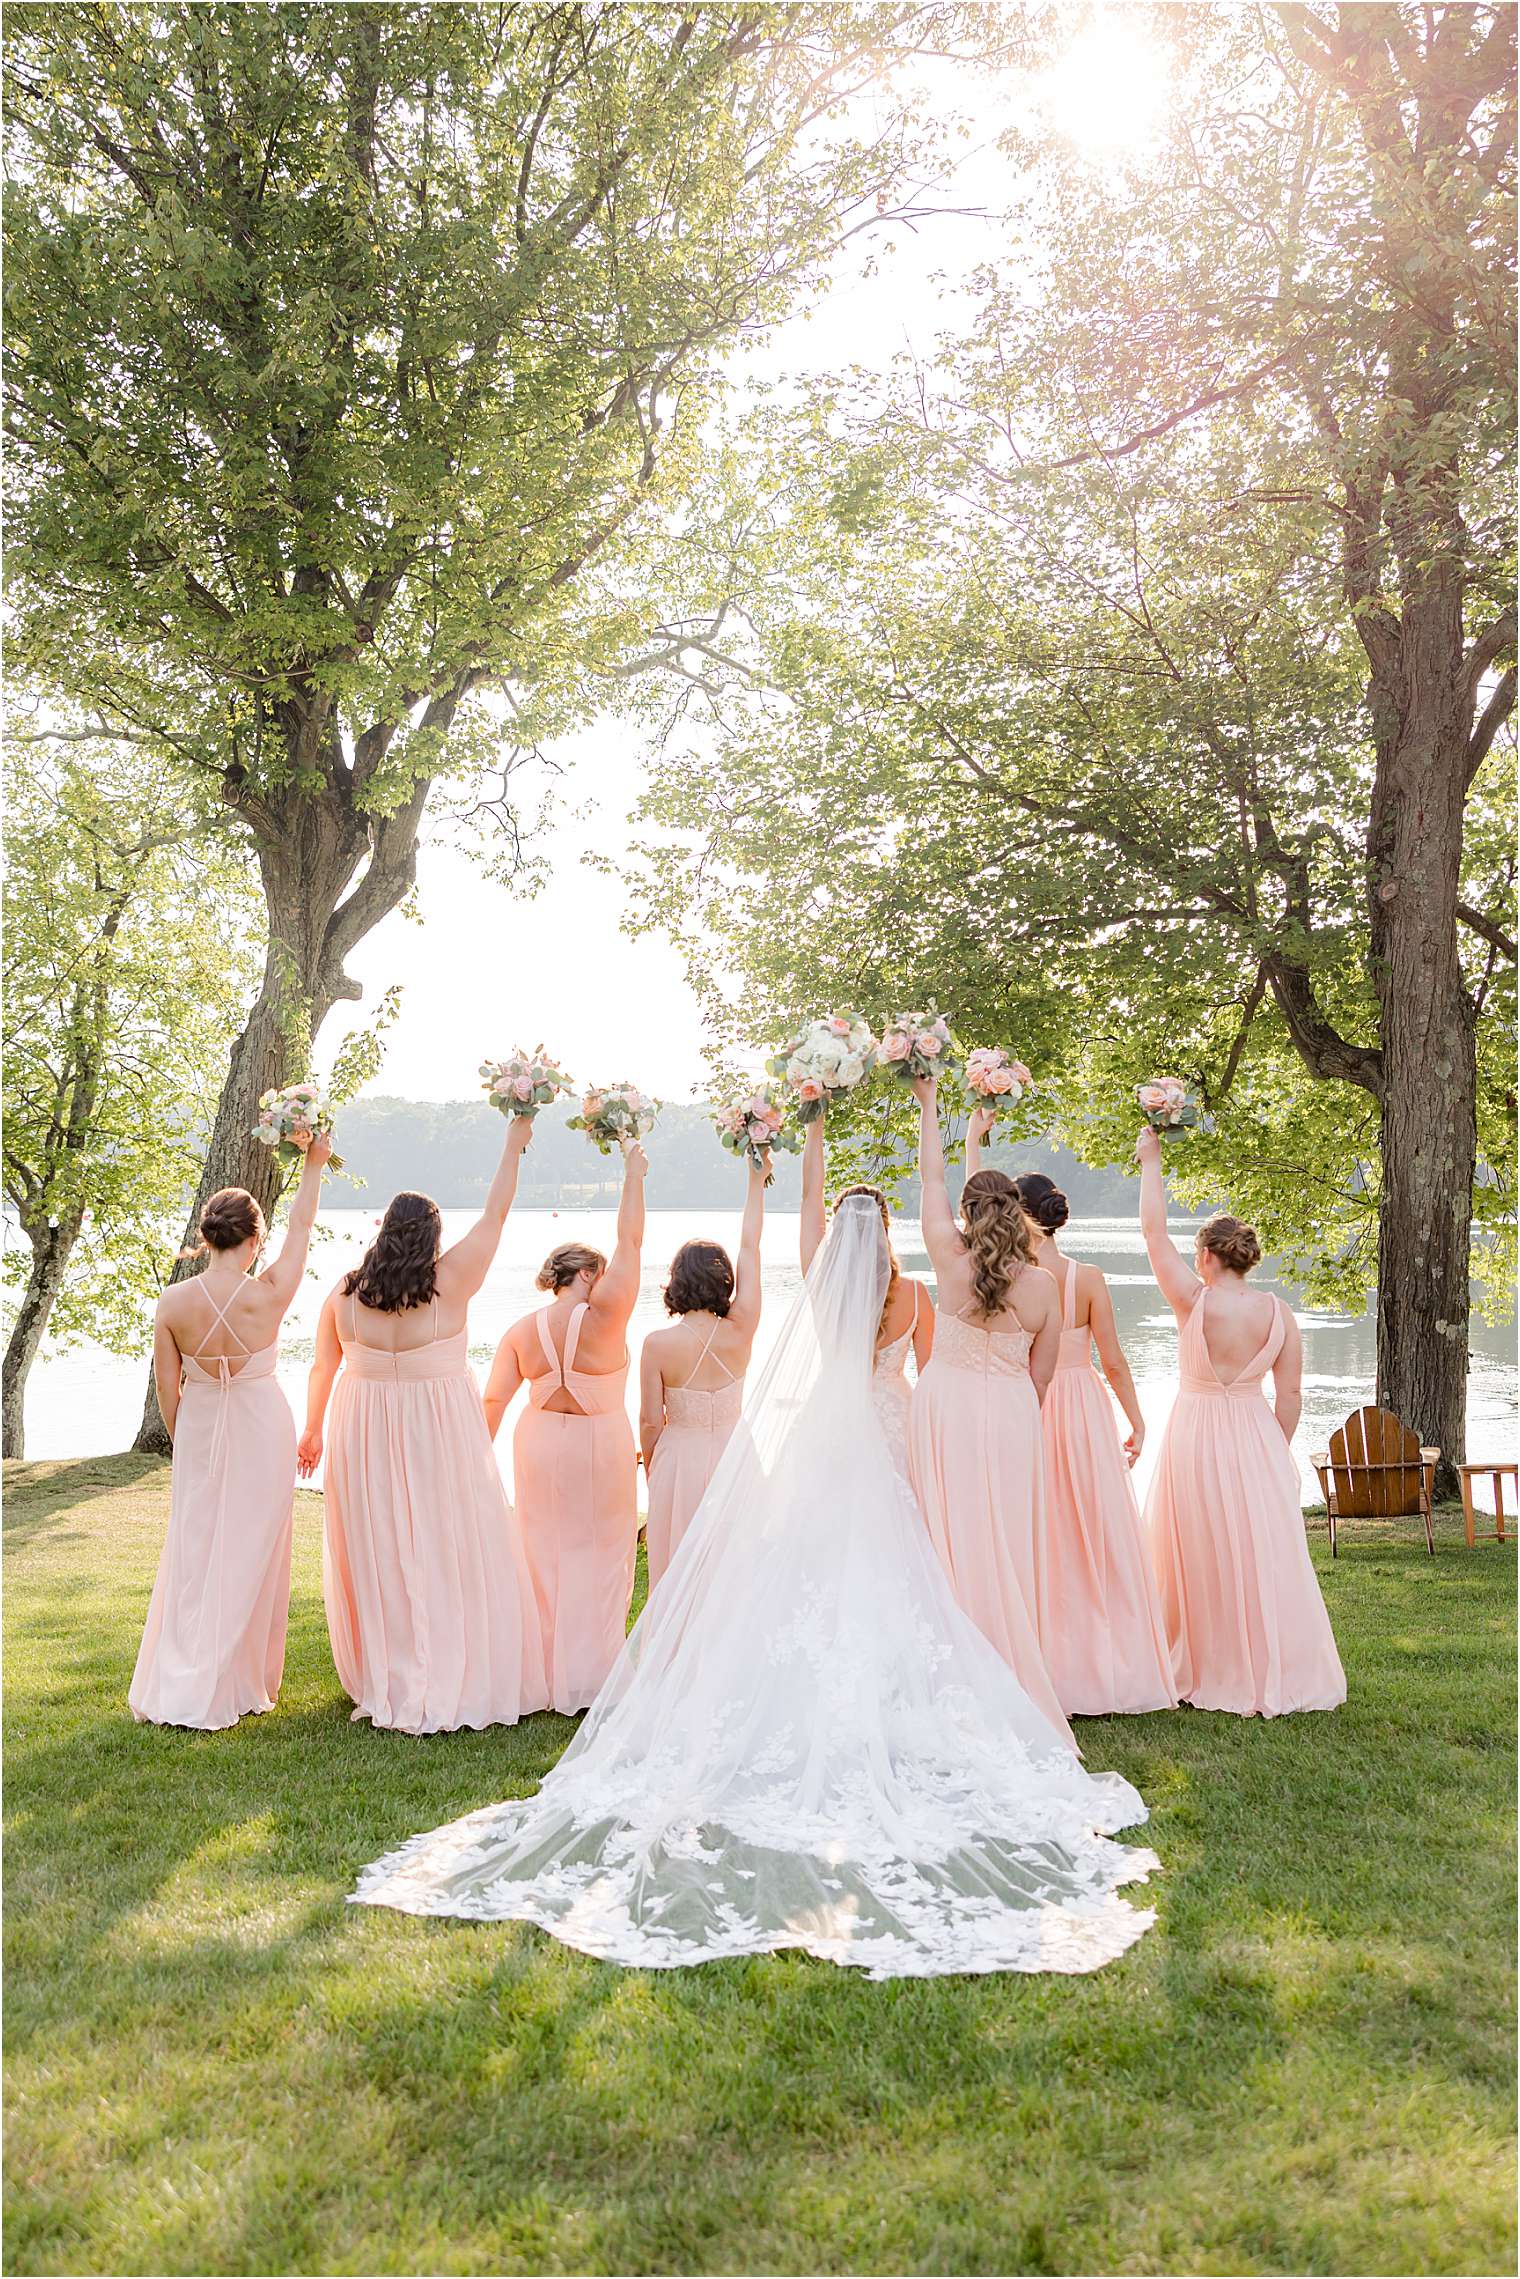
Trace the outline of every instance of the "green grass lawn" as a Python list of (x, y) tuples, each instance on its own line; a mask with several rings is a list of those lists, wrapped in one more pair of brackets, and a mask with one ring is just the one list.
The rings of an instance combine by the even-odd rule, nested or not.
[(8, 1466), (6, 1593), (7, 2269), (34, 2272), (1500, 2272), (1513, 2270), (1512, 2059), (1513, 1547), (1466, 1550), (1448, 1513), (1434, 1563), (1410, 1539), (1315, 1551), (1351, 1681), (1344, 1712), (1260, 1724), (1189, 1712), (1082, 1725), (1089, 1763), (1126, 1773), (1151, 1803), (1159, 1925), (1121, 1960), (1088, 1979), (999, 1977), (880, 1985), (796, 1955), (640, 1975), (578, 1957), (527, 1926), (432, 1923), (343, 1905), (357, 1868), (409, 1834), (535, 1782), (565, 1746), (571, 1723), (546, 1714), (508, 1732), (414, 1739), (351, 1725), (328, 1656), (319, 1587), (320, 1501), (300, 1497), (288, 1676), (277, 1713), (208, 1735), (135, 1727), (124, 1700), (167, 1508), (167, 1469), (144, 1458)]

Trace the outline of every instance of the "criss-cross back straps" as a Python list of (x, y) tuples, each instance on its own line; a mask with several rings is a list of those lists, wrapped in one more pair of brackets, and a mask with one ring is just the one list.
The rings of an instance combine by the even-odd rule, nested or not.
[(203, 1280), (200, 1285), (214, 1316), (199, 1347), (189, 1356), (198, 1361), (219, 1361), (230, 1357), (206, 1355), (206, 1339), (219, 1327), (225, 1328), (228, 1334), (237, 1340), (245, 1357), (251, 1351), (227, 1317), (228, 1311), (240, 1292), (242, 1285), (237, 1285), (220, 1308), (216, 1304)]
[[(697, 1391), (695, 1380), (703, 1364), (710, 1354), (720, 1323), (715, 1320), (699, 1355), (681, 1389), (690, 1388)], [(734, 1375), (720, 1355), (713, 1353), (714, 1362), (723, 1372), (726, 1382), (734, 1383)]]

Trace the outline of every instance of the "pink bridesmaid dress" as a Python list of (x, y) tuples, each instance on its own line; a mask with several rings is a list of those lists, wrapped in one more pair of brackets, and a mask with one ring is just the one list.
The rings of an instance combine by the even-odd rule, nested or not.
[[(204, 1338), (197, 1354), (183, 1356), (182, 1394), (176, 1420), (169, 1525), (129, 1694), (130, 1707), (137, 1720), (209, 1729), (231, 1726), (244, 1714), (273, 1708), (282, 1678), (289, 1602), (296, 1433), (288, 1402), (274, 1378), (279, 1343), (239, 1356), (208, 1356)], [(243, 1344), (225, 1318), (230, 1298), (207, 1327), (207, 1339), (220, 1327)]]
[(1077, 1267), (1067, 1260), (1062, 1281), (1062, 1339), (1058, 1365), (1042, 1409), (1047, 1519), (1042, 1587), (1038, 1610), (1039, 1637), (1055, 1690), (1068, 1716), (1148, 1712), (1176, 1705), (1171, 1657), (1131, 1477), (1117, 1428), (1114, 1404), (1092, 1361), (1091, 1327), (1076, 1324)]
[(324, 1473), (323, 1588), (334, 1661), (356, 1718), (417, 1735), (512, 1722), (548, 1704), (541, 1645), (531, 1585), (516, 1525), (496, 1464), (478, 1385), (468, 1363), (466, 1328), (445, 1338), (434, 1335), (421, 1347), (394, 1352), (363, 1341), (360, 1305), (350, 1297), (348, 1333), (330, 1413)]
[[(513, 1438), (514, 1497), (541, 1621), (550, 1702), (558, 1711), (575, 1712), (593, 1701), (624, 1642), (634, 1577), (638, 1522), (634, 1441), (626, 1406), (627, 1355), (614, 1371), (591, 1374), (575, 1369), (575, 1355), (587, 1308), (583, 1302), (570, 1315), (562, 1358), (555, 1350), (543, 1309), (536, 1317), (550, 1371), (528, 1381), (529, 1407), (520, 1415)], [(562, 1389), (576, 1401), (580, 1412), (552, 1410), (543, 1405)]]
[(955, 1313), (939, 1314), (933, 1353), (911, 1396), (908, 1442), (909, 1474), (934, 1544), (960, 1606), (1006, 1660), (1034, 1705), (1061, 1736), (1071, 1736), (1039, 1642), (1037, 1619), (1044, 1559), (1045, 1518), (1040, 1406), (1028, 1369), (1031, 1333), (981, 1328)]
[(1255, 1359), (1230, 1380), (1220, 1379), (1203, 1334), (1207, 1286), (1203, 1287), (1182, 1326), (1179, 1339), (1180, 1390), (1166, 1428), (1145, 1511), (1180, 1696), (1195, 1707), (1269, 1716), (1307, 1709), (1333, 1709), (1346, 1699), (1345, 1678), (1306, 1542), (1296, 1462), (1264, 1396), (1263, 1382), (1284, 1342), (1287, 1311), (1274, 1295), (1272, 1329)]
[[(666, 1423), (655, 1448), (648, 1472), (649, 1501), (646, 1523), (646, 1550), (649, 1590), (653, 1590), (669, 1566), (741, 1415), (744, 1379), (734, 1377), (718, 1355), (712, 1355), (715, 1366), (723, 1369), (726, 1382), (706, 1391), (690, 1383), (664, 1388)], [(707, 1358), (717, 1329), (716, 1323), (691, 1374), (694, 1378)]]

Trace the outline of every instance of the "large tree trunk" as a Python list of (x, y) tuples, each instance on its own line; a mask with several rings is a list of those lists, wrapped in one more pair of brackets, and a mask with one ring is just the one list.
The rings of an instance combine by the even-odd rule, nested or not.
[[(343, 955), (378, 919), (402, 900), (415, 878), (416, 828), (426, 793), (426, 784), (400, 814), (371, 824), (342, 790), (286, 794), (278, 803), (264, 799), (248, 816), (256, 837), (269, 921), (269, 944), (260, 994), (234, 1046), (184, 1239), (187, 1251), (196, 1244), (201, 1211), (210, 1195), (227, 1186), (245, 1187), (271, 1217), (284, 1181), (273, 1151), (251, 1137), (262, 1092), (307, 1076), (312, 1040), (335, 1002), (361, 994), (343, 971)], [(150, 1369), (136, 1451), (169, 1452)], [(171, 1281), (199, 1272), (201, 1261), (191, 1256), (176, 1261)], [(369, 857), (358, 885), (347, 892)]]
[(28, 1376), (65, 1277), (67, 1263), (82, 1226), (82, 1217), (76, 1212), (65, 1221), (38, 1229), (26, 1228), (32, 1247), (32, 1266), (6, 1347), (0, 1379), (0, 1452), (7, 1458), (21, 1458), (25, 1451), (24, 1400)]

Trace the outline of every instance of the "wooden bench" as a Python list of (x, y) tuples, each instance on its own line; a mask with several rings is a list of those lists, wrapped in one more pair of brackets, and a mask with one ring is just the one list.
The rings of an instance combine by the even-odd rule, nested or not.
[(1372, 1405), (1354, 1411), (1331, 1437), (1329, 1448), (1311, 1455), (1326, 1507), (1332, 1556), (1338, 1556), (1338, 1522), (1353, 1518), (1388, 1518), (1417, 1515), (1422, 1519), (1428, 1550), (1434, 1556), (1432, 1513), (1433, 1485), (1440, 1449), (1421, 1446), (1416, 1435), (1390, 1413)]
[(1492, 1479), (1495, 1504), (1495, 1530), (1484, 1534), (1481, 1540), (1507, 1542), (1502, 1484), (1505, 1478), (1517, 1483), (1517, 1500), (1520, 1500), (1520, 1465), (1513, 1461), (1501, 1461), (1496, 1463), (1474, 1462), (1464, 1463), (1458, 1467), (1460, 1479), (1466, 1538), (1468, 1548), (1473, 1548), (1478, 1540), (1475, 1523), (1480, 1511), (1474, 1500), (1474, 1480), (1480, 1478)]

